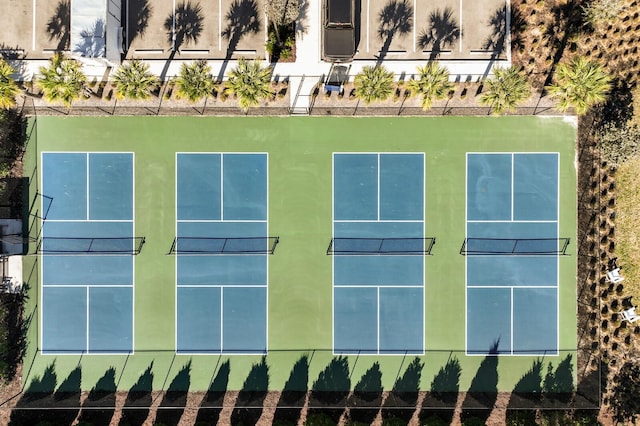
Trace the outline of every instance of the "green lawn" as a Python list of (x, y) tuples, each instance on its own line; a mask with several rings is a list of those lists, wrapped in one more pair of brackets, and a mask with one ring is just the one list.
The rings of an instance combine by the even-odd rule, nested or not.
[[(426, 152), (426, 234), (437, 238), (433, 256), (426, 259), (426, 296), (425, 341), (427, 350), (421, 374), (421, 389), (428, 390), (435, 375), (451, 357), (457, 357), (462, 368), (458, 389), (467, 391), (484, 357), (465, 357), (465, 298), (464, 257), (458, 254), (465, 233), (465, 152), (502, 152), (559, 152), (561, 164), (560, 189), (560, 236), (571, 236), (570, 255), (560, 259), (560, 347), (568, 351), (542, 359), (555, 365), (571, 354), (575, 372), (576, 322), (576, 213), (575, 124), (560, 118), (514, 117), (353, 118), (193, 117), (38, 117), (37, 122), (37, 143), (29, 143), (24, 175), (33, 172), (40, 151), (135, 151), (135, 232), (148, 240), (135, 262), (134, 356), (42, 356), (36, 353), (40, 317), (37, 273), (27, 278), (31, 289), (27, 313), (35, 313), (29, 332), (29, 346), (24, 369), (24, 386), (41, 377), (46, 367), (53, 364), (59, 385), (80, 362), (83, 389), (91, 389), (110, 367), (114, 366), (119, 389), (128, 390), (151, 364), (154, 389), (166, 388), (183, 366), (191, 361), (190, 390), (206, 390), (222, 362), (230, 358), (229, 389), (240, 389), (253, 365), (261, 360), (256, 356), (174, 356), (175, 314), (175, 281), (174, 258), (166, 255), (175, 233), (175, 152), (269, 152), (269, 234), (280, 236), (280, 243), (269, 264), (268, 317), (268, 343), (269, 389), (282, 389), (299, 357), (309, 355), (309, 388), (332, 359), (332, 274), (330, 257), (325, 255), (332, 228), (332, 152)], [(414, 357), (396, 356), (349, 357), (352, 387), (376, 361), (380, 363), (383, 389), (390, 390)], [(536, 357), (508, 356), (497, 359), (498, 391), (509, 391), (529, 369)], [(27, 257), (24, 271), (38, 270), (37, 257)]]

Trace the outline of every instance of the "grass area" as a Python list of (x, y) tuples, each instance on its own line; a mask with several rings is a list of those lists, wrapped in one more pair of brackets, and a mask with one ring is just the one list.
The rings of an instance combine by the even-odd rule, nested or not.
[(636, 301), (640, 299), (640, 253), (638, 249), (640, 245), (640, 229), (638, 225), (640, 221), (640, 185), (640, 176), (638, 172), (640, 168), (640, 157), (635, 156), (618, 167), (616, 174), (616, 190), (617, 194), (616, 201), (616, 239), (617, 243), (616, 252), (619, 258), (619, 264), (623, 266), (624, 283), (625, 293), (633, 295)]
[[(258, 373), (269, 389), (283, 389), (292, 379), (300, 360), (307, 356), (305, 385), (320, 381), (323, 373), (337, 364), (352, 388), (378, 365), (382, 389), (389, 390), (401, 383), (413, 380), (421, 390), (428, 390), (453, 359), (459, 361), (460, 379), (448, 384), (454, 390), (480, 389), (511, 391), (535, 364), (537, 356), (492, 357), (465, 356), (465, 316), (460, 314), (465, 302), (464, 256), (458, 255), (465, 231), (465, 161), (467, 152), (560, 152), (560, 236), (576, 238), (575, 123), (562, 118), (516, 117), (361, 118), (187, 117), (38, 117), (38, 144), (30, 144), (25, 166), (30, 174), (41, 151), (133, 151), (135, 155), (135, 233), (148, 239), (135, 264), (134, 356), (43, 356), (35, 352), (39, 342), (38, 319), (32, 322), (24, 382), (26, 386), (61, 383), (82, 369), (81, 389), (90, 389), (114, 367), (118, 390), (128, 390), (143, 382), (155, 389), (165, 389), (186, 367), (189, 390), (205, 390), (227, 364), (226, 389), (237, 390), (250, 386)], [(338, 363), (332, 354), (332, 260), (324, 254), (331, 236), (332, 205), (332, 152), (395, 152), (424, 152), (426, 156), (426, 233), (439, 239), (432, 256), (426, 260), (425, 338), (427, 353), (416, 362), (401, 356), (374, 356), (352, 357)], [(269, 152), (269, 234), (281, 236), (280, 245), (269, 263), (268, 342), (269, 353), (264, 361), (260, 356), (175, 356), (175, 260), (166, 254), (175, 232), (175, 152)], [(560, 260), (560, 356), (544, 356), (556, 367), (575, 361), (576, 333), (576, 259), (574, 243)], [(33, 282), (27, 312), (35, 310), (40, 299), (38, 282)], [(29, 257), (25, 269), (38, 264), (38, 257)]]

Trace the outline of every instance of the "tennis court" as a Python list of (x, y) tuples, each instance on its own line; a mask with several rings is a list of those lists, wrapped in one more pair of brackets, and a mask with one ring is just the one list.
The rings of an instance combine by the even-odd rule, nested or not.
[(468, 153), (467, 158), (466, 284), (467, 288), (467, 353), (480, 355), (493, 354), (558, 354), (558, 275), (560, 250), (559, 245), (558, 203), (559, 153)]
[[(424, 353), (424, 255), (406, 255), (404, 239), (409, 239), (410, 245), (423, 241), (425, 231), (424, 214), (425, 153), (333, 153), (334, 193), (333, 250), (334, 320), (334, 352), (342, 354), (361, 354)], [(395, 246), (390, 246), (393, 251), (385, 250), (379, 242), (395, 238)], [(367, 249), (367, 253), (354, 251), (344, 254), (346, 248)], [(383, 252), (368, 249), (368, 242), (380, 248)]]
[(268, 157), (266, 153), (178, 153), (176, 157), (176, 207), (176, 282), (177, 286), (176, 309), (176, 348), (179, 353), (264, 353), (267, 349), (267, 291), (268, 277), (266, 239), (268, 235), (267, 196)]
[(44, 353), (127, 353), (133, 351), (133, 303), (134, 263), (132, 253), (134, 249), (133, 195), (133, 153), (116, 153), (44, 152), (42, 156), (42, 189), (52, 200), (50, 206), (43, 206), (42, 210), (48, 209), (48, 214), (42, 225), (42, 239), (40, 251), (44, 253), (42, 265), (42, 349)]
[(31, 270), (27, 311), (32, 315), (24, 383), (40, 380), (53, 365), (60, 384), (80, 366), (82, 390), (92, 390), (113, 367), (118, 390), (128, 390), (147, 379), (153, 389), (166, 389), (187, 364), (190, 391), (207, 391), (227, 364), (226, 390), (240, 390), (252, 380), (265, 355), (269, 390), (284, 390), (301, 358), (308, 359), (307, 390), (340, 355), (347, 358), (352, 388), (377, 362), (384, 390), (391, 390), (416, 356), (422, 363), (420, 390), (427, 390), (436, 375), (453, 359), (459, 360), (461, 370), (456, 390), (467, 391), (485, 356), (500, 355), (496, 372), (499, 391), (511, 391), (541, 355), (556, 366), (576, 349), (576, 271), (575, 126), (562, 118), (516, 117), (363, 118), (185, 117), (37, 117), (37, 144), (31, 144), (24, 164), (35, 178), (29, 191), (47, 217), (38, 220), (23, 270)]

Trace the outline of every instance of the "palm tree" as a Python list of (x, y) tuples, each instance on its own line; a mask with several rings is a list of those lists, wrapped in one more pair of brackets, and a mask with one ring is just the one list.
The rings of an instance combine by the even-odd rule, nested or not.
[(607, 95), (611, 88), (611, 79), (599, 64), (591, 62), (584, 57), (579, 56), (567, 63), (563, 63), (559, 64), (555, 76), (556, 84), (552, 85), (547, 88), (552, 97), (557, 98), (559, 102), (557, 107), (562, 113), (573, 107), (578, 116), (586, 113), (590, 107), (603, 102), (607, 99)]
[(210, 95), (215, 85), (211, 75), (211, 68), (205, 60), (199, 60), (190, 65), (183, 63), (179, 75), (176, 79), (178, 97), (187, 99), (192, 102), (195, 102)]
[(86, 77), (82, 71), (80, 63), (72, 59), (65, 58), (62, 54), (57, 53), (51, 58), (49, 67), (40, 67), (39, 71), (42, 76), (36, 83), (42, 89), (45, 99), (50, 102), (62, 101), (69, 108), (71, 103), (80, 97), (85, 86)]
[(1, 58), (0, 59), (0, 108), (5, 109), (13, 108), (16, 104), (15, 98), (19, 94), (20, 90), (12, 76), (15, 71), (11, 65)]
[(493, 114), (499, 114), (514, 110), (518, 104), (529, 97), (531, 93), (531, 89), (525, 75), (521, 72), (521, 68), (516, 66), (512, 66), (508, 68), (502, 68), (498, 67), (494, 69), (494, 77), (486, 81), (487, 89), (482, 95), (480, 99), (481, 104), (489, 106), (493, 108)]
[(443, 99), (447, 96), (449, 91), (453, 88), (453, 84), (449, 80), (449, 73), (447, 69), (441, 66), (436, 62), (431, 62), (423, 67), (418, 67), (419, 78), (408, 81), (408, 87), (412, 94), (422, 94), (422, 109), (425, 110), (431, 108), (433, 100)]
[(229, 78), (227, 83), (227, 87), (231, 93), (235, 94), (239, 99), (240, 106), (245, 112), (252, 106), (256, 106), (263, 100), (272, 95), (270, 88), (272, 69), (269, 67), (261, 67), (261, 60), (257, 59), (250, 61), (240, 58), (235, 68), (229, 72)]
[(149, 71), (149, 65), (137, 59), (135, 59), (120, 67), (114, 77), (116, 85), (116, 95), (118, 99), (127, 98), (137, 100), (142, 100), (147, 99), (151, 96), (151, 92), (159, 85), (159, 79)]
[(394, 76), (392, 72), (386, 70), (384, 66), (381, 65), (376, 67), (372, 66), (364, 66), (361, 72), (356, 75), (354, 80), (355, 88), (355, 93), (358, 98), (363, 99), (366, 104), (376, 101), (383, 101), (389, 98), (393, 91), (393, 80)]

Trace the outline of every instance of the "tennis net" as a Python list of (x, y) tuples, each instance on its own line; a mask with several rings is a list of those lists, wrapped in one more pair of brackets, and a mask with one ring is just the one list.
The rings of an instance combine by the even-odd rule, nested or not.
[(466, 238), (463, 243), (460, 254), (465, 255), (565, 255), (570, 239), (568, 238)]
[(126, 254), (135, 255), (139, 254), (145, 241), (145, 237), (89, 237), (85, 238), (79, 237), (45, 237), (41, 238), (38, 248), (38, 252), (44, 254)]
[(332, 239), (327, 250), (327, 255), (430, 255), (436, 239), (432, 237), (422, 238), (344, 238), (338, 237)]
[(280, 238), (276, 236), (274, 237), (176, 237), (173, 242), (169, 254), (273, 254)]

